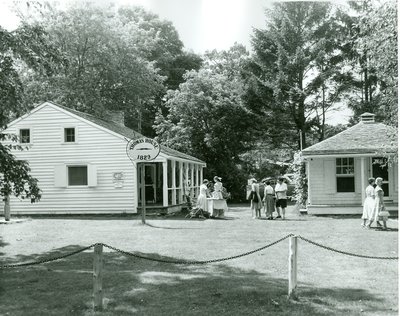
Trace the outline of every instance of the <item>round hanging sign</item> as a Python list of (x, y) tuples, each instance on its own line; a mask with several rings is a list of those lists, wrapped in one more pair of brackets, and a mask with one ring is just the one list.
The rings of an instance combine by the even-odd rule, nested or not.
[(159, 155), (161, 148), (159, 144), (154, 140), (150, 138), (142, 138), (138, 139), (131, 139), (128, 143), (126, 148), (128, 157), (132, 160), (136, 162), (150, 161), (155, 159)]

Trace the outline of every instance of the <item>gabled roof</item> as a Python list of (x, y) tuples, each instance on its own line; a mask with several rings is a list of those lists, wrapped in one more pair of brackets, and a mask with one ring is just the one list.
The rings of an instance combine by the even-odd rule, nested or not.
[[(127, 127), (108, 120), (102, 119), (90, 114), (82, 112), (60, 105), (56, 104), (53, 102), (46, 102), (38, 107), (42, 106), (45, 104), (50, 104), (56, 107), (60, 108), (77, 116), (83, 119), (91, 122), (97, 125), (120, 135), (128, 139), (136, 139), (144, 137), (143, 135)], [(192, 156), (186, 154), (173, 149), (167, 147), (161, 144), (161, 152), (169, 156), (183, 159), (205, 164), (205, 162)]]
[(397, 133), (396, 129), (383, 123), (371, 122), (359, 122), (359, 123), (329, 138), (311, 146), (303, 150), (302, 152), (304, 156), (321, 155), (346, 154), (374, 154), (378, 152), (385, 151), (389, 153), (393, 153), (397, 152)]

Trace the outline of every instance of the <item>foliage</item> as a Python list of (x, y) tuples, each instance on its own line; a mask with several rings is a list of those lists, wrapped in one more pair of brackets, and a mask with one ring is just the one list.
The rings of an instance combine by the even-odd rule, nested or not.
[(303, 158), (301, 152), (294, 153), (294, 158), (292, 163), (290, 169), (294, 174), (294, 182), (295, 186), (294, 193), (294, 198), (298, 205), (305, 206), (307, 205), (308, 193), (308, 183), (306, 174), (304, 156)]
[[(16, 147), (9, 145), (5, 145), (0, 142), (0, 195), (4, 198), (12, 194), (23, 199), (26, 198), (30, 199), (32, 203), (39, 201), (41, 197), (41, 193), (39, 188), (37, 179), (31, 176), (28, 162), (21, 160), (17, 160), (13, 154), (11, 154), (11, 149)], [(0, 134), (0, 141), (4, 141), (7, 138), (4, 134)]]
[(10, 150), (22, 150), (23, 148), (17, 145), (13, 145), (13, 142), (17, 140), (15, 136), (3, 134), (7, 124), (12, 117), (19, 116), (28, 109), (22, 102), (23, 98), (24, 88), (23, 81), (19, 70), (23, 67), (28, 68), (33, 72), (46, 76), (50, 74), (54, 71), (56, 65), (61, 62), (61, 58), (56, 48), (46, 43), (46, 32), (39, 26), (34, 24), (32, 25), (24, 24), (11, 33), (0, 27), (0, 101), (1, 105), (0, 110), (0, 194), (4, 199), (11, 194), (21, 198), (28, 198), (33, 202), (39, 201), (41, 196), (37, 179), (31, 176), (28, 162), (16, 159)]
[(397, 92), (398, 67), (397, 38), (397, 3), (391, 0), (373, 1), (368, 0), (361, 3), (351, 2), (351, 6), (354, 11), (352, 15), (343, 13), (341, 18), (348, 26), (348, 34), (344, 39), (347, 48), (348, 66), (353, 69), (352, 89), (349, 95), (347, 104), (354, 112), (353, 122), (357, 122), (360, 115), (366, 112), (375, 113), (377, 121), (384, 121), (390, 125), (397, 126)]
[(361, 18), (358, 25), (360, 29), (360, 36), (357, 41), (357, 49), (367, 52), (368, 64), (372, 65), (379, 85), (379, 95), (378, 104), (379, 110), (384, 116), (385, 121), (393, 126), (397, 126), (398, 92), (398, 40), (397, 13), (397, 2), (392, 0), (387, 0), (378, 2), (366, 1), (367, 8), (365, 16)]
[(344, 90), (347, 73), (340, 73), (342, 58), (339, 53), (340, 43), (338, 39), (338, 32), (340, 26), (333, 17), (334, 11), (330, 3), (316, 2), (285, 2), (274, 4), (273, 10), (267, 12), (267, 26), (265, 30), (255, 29), (252, 44), (255, 52), (251, 66), (252, 76), (250, 88), (247, 94), (249, 106), (259, 111), (264, 117), (264, 123), (263, 128), (274, 146), (300, 149), (299, 138), (301, 133), (302, 147), (306, 147), (306, 136), (313, 127), (319, 127), (322, 139), (324, 137), (325, 113), (340, 100), (340, 95)]
[(156, 112), (161, 106), (161, 98), (169, 88), (176, 88), (183, 80), (182, 76), (187, 69), (198, 68), (201, 60), (197, 55), (183, 52), (183, 45), (172, 22), (161, 20), (158, 16), (138, 7), (129, 6), (117, 7), (91, 3), (77, 3), (70, 4), (65, 10), (59, 10), (55, 5), (42, 7), (37, 13), (23, 18), (27, 21), (34, 21), (44, 26), (48, 35), (48, 42), (59, 47), (66, 61), (50, 79), (33, 73), (25, 77), (24, 83), (26, 87), (25, 102), (37, 104), (49, 100), (101, 117), (107, 114), (107, 110), (119, 110), (125, 113), (127, 126), (136, 129), (141, 128), (142, 133), (153, 136), (152, 126)]
[(210, 52), (205, 56), (204, 65), (199, 71), (190, 71), (185, 76), (185, 82), (181, 84), (178, 90), (168, 92), (166, 96), (166, 106), (170, 112), (166, 117), (159, 112), (155, 126), (157, 133), (157, 139), (163, 144), (175, 149), (192, 155), (207, 162), (205, 177), (221, 176), (224, 184), (229, 186), (234, 198), (239, 198), (243, 194), (246, 176), (240, 172), (237, 166), (240, 162), (240, 154), (248, 149), (253, 138), (252, 129), (252, 116), (244, 106), (242, 98), (245, 86), (241, 76), (241, 68), (248, 58), (244, 47), (239, 45), (232, 47), (229, 51), (217, 52)]

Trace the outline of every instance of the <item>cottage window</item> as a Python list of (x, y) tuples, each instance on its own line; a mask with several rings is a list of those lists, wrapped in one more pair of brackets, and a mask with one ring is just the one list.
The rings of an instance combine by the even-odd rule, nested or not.
[(19, 133), (20, 135), (19, 134), (20, 139), (20, 143), (28, 143), (29, 145), (30, 141), (30, 129), (20, 129)]
[(64, 131), (64, 142), (75, 142), (75, 128), (65, 128)]
[(354, 158), (337, 158), (336, 161), (336, 176), (337, 192), (355, 192), (354, 169)]
[(82, 185), (88, 185), (88, 173), (87, 166), (69, 166), (68, 169), (68, 184), (69, 186)]

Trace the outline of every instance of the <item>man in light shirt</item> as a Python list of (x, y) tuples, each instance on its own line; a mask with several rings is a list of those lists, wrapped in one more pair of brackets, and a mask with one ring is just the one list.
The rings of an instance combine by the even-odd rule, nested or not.
[(275, 187), (276, 201), (276, 207), (278, 214), (277, 218), (281, 218), (280, 211), (281, 208), (282, 212), (282, 219), (285, 219), (285, 210), (287, 206), (287, 184), (282, 180), (284, 180), (281, 176), (278, 180), (278, 182)]

